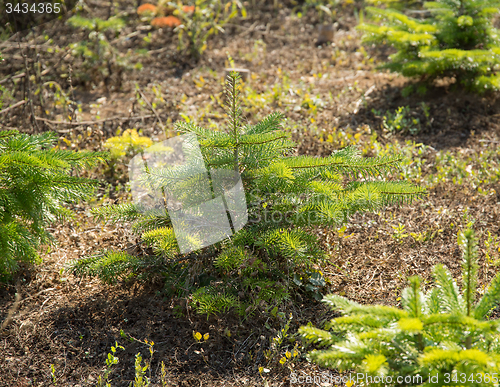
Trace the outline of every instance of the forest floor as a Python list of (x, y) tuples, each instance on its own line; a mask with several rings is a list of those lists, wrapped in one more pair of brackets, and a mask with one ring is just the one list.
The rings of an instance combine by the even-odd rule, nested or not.
[[(443, 262), (458, 279), (462, 259), (456, 240), (457, 230), (473, 219), (480, 246), (479, 286), (487, 285), (499, 268), (500, 205), (500, 100), (494, 95), (473, 96), (454, 86), (453, 80), (429, 87), (425, 95), (403, 93), (404, 88), (411, 84), (408, 80), (375, 68), (388, 54), (361, 48), (360, 35), (356, 30), (356, 4), (338, 8), (333, 42), (317, 46), (319, 18), (311, 9), (300, 18), (282, 3), (278, 10), (269, 5), (250, 11), (246, 20), (226, 26), (225, 32), (213, 37), (198, 64), (176, 50), (177, 37), (171, 30), (151, 29), (136, 16), (133, 1), (121, 1), (116, 13), (127, 19), (127, 25), (112, 41), (119, 53), (132, 53), (130, 61), (141, 63), (143, 69), (124, 72), (119, 83), (116, 73), (100, 83), (98, 65), (92, 82), (85, 81), (82, 61), (66, 47), (85, 38), (85, 33), (57, 20), (18, 40), (0, 41), (0, 51), (4, 59), (0, 69), (0, 84), (10, 91), (3, 108), (22, 99), (26, 88), (18, 75), (32, 68), (31, 93), (41, 84), (45, 84), (43, 92), (33, 97), (33, 114), (38, 117), (35, 129), (30, 119), (31, 105), (25, 104), (0, 115), (0, 129), (16, 128), (28, 132), (50, 130), (58, 132), (62, 148), (102, 150), (104, 141), (123, 129), (141, 128), (143, 135), (159, 140), (173, 134), (173, 123), (187, 116), (201, 125), (216, 125), (223, 120), (219, 100), (229, 53), (237, 66), (251, 71), (243, 90), (245, 119), (253, 122), (276, 110), (284, 113), (300, 154), (323, 155), (352, 143), (369, 156), (397, 150), (411, 157), (401, 176), (428, 187), (429, 195), (411, 204), (388, 208), (376, 214), (355, 215), (344, 230), (316, 229), (330, 258), (329, 263), (320, 268), (330, 281), (328, 292), (340, 294), (358, 302), (398, 305), (408, 275), (420, 275), (428, 286), (432, 265)], [(262, 354), (281, 327), (278, 322), (258, 317), (243, 321), (231, 314), (208, 317), (194, 314), (183, 301), (164, 298), (161, 285), (108, 286), (92, 278), (77, 278), (62, 270), (67, 262), (103, 248), (122, 249), (138, 243), (128, 224), (103, 224), (93, 220), (88, 210), (93, 206), (125, 200), (126, 163), (111, 171), (109, 167), (94, 171), (91, 175), (104, 181), (94, 202), (74, 206), (76, 220), (50, 228), (59, 245), (44, 249), (41, 266), (24, 271), (16, 284), (0, 285), (0, 316), (3, 321), (12, 310), (12, 319), (0, 335), (0, 386), (95, 386), (105, 367), (106, 356), (116, 341), (126, 349), (116, 351), (120, 361), (110, 374), (111, 386), (128, 386), (134, 377), (134, 357), (139, 350), (149, 360), (149, 345), (121, 337), (120, 331), (133, 338), (155, 342), (151, 371), (156, 384), (163, 360), (169, 386), (246, 385), (290, 385), (291, 373), (319, 375), (322, 371), (302, 358), (298, 362), (282, 366)], [(308, 300), (294, 306), (290, 333), (310, 321), (318, 327), (334, 314), (319, 303)], [(408, 105), (411, 119), (417, 119), (415, 134), (383, 129), (382, 116)], [(92, 16), (106, 15), (110, 3), (86, 2)], [(82, 109), (69, 112), (73, 121), (68, 124), (64, 93)], [(193, 339), (193, 332), (209, 333), (209, 339), (200, 344)], [(260, 365), (271, 371), (259, 375)], [(21, 297), (15, 304), (16, 290)]]

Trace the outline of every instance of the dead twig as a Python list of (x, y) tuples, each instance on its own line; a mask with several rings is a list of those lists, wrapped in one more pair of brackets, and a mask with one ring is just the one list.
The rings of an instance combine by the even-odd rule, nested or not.
[(2, 84), (12, 79), (16, 79), (20, 78), (25, 77), (26, 73), (24, 72), (13, 76), (9, 76), (0, 81), (0, 84)]
[(21, 303), (30, 299), (35, 298), (42, 294), (43, 293), (51, 291), (56, 289), (57, 288), (54, 287), (50, 288), (44, 289), (40, 291), (35, 294), (28, 297), (20, 301), (20, 303)]
[(146, 103), (155, 115), (158, 120), (160, 125), (160, 129), (163, 131), (165, 131), (165, 127), (159, 115), (147, 98), (140, 88), (138, 86), (138, 90), (140, 94)]
[[(33, 125), (36, 130), (37, 133), (40, 133), (40, 129), (36, 120), (35, 117), (34, 105), (33, 104), (31, 88), (31, 82), (29, 74), (28, 59), (27, 53), (25, 53), (24, 49), (20, 52), (22, 52), (22, 56), (24, 59), (25, 73), (25, 77), (24, 81), (27, 88), (27, 94), (28, 94), (27, 98), (31, 113), (30, 117)], [(18, 38), (18, 45), (20, 46), (21, 44)], [(21, 47), (18, 48), (21, 50)]]
[(21, 300), (20, 284), (19, 280), (16, 285), (16, 291), (14, 304), (10, 307), (6, 318), (0, 327), (0, 332), (4, 330), (11, 322), (13, 319), (13, 317), (17, 311)]
[(254, 30), (257, 25), (258, 25), (258, 21), (254, 23), (248, 28), (248, 29), (240, 34), (240, 36), (246, 36), (247, 34), (251, 34)]
[(107, 118), (94, 121), (81, 121), (77, 122), (63, 121), (55, 121), (40, 117), (35, 117), (36, 120), (47, 122), (52, 124), (61, 125), (81, 126), (82, 125), (92, 125), (101, 123), (109, 121), (119, 120), (123, 121), (134, 120), (155, 117), (155, 115), (142, 115), (144, 116), (132, 117), (115, 116)]
[(0, 111), (0, 114), (2, 114), (6, 113), (11, 110), (17, 107), (24, 105), (26, 102), (26, 100), (21, 100), (23, 101), (19, 101), (13, 105), (5, 109)]
[(19, 33), (20, 32), (17, 32), (15, 33), (9, 38), (0, 44), (0, 48), (2, 48), (10, 44), (9, 41), (12, 40), (16, 41), (17, 37)]
[(171, 49), (171, 47), (167, 46), (159, 49), (153, 50), (148, 51), (147, 53), (151, 55), (151, 54), (155, 54), (160, 53), (167, 51)]
[(357, 114), (360, 104), (364, 101), (367, 96), (373, 92), (376, 88), (375, 84), (374, 86), (373, 84), (362, 96), (356, 103), (355, 108), (353, 112), (353, 114)]

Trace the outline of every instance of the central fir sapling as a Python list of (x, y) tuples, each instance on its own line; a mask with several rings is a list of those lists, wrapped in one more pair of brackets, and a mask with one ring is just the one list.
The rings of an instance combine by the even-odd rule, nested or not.
[(425, 193), (424, 189), (403, 181), (391, 181), (383, 177), (397, 169), (403, 159), (401, 155), (365, 158), (354, 148), (350, 147), (334, 152), (329, 157), (294, 156), (295, 148), (289, 131), (283, 130), (283, 114), (273, 113), (254, 125), (242, 123), (240, 104), (240, 81), (238, 73), (231, 73), (227, 79), (225, 91), (228, 126), (219, 130), (208, 130), (186, 122), (178, 122), (175, 127), (179, 133), (192, 133), (197, 136), (207, 168), (225, 169), (240, 172), (244, 186), (249, 218), (248, 224), (229, 239), (184, 255), (180, 255), (168, 212), (141, 212), (136, 205), (129, 203), (103, 207), (93, 210), (97, 218), (115, 221), (131, 221), (133, 230), (147, 248), (141, 254), (107, 251), (74, 262), (69, 266), (74, 273), (81, 275), (96, 275), (106, 282), (114, 283), (120, 279), (141, 279), (160, 274), (166, 281), (166, 290), (179, 296), (190, 296), (194, 307), (201, 313), (216, 313), (235, 306), (240, 313), (248, 315), (259, 307), (280, 305), (296, 291), (320, 298), (319, 290), (326, 282), (316, 265), (327, 258), (315, 234), (314, 227), (331, 227), (344, 225), (355, 212), (375, 211), (386, 205), (408, 202)]

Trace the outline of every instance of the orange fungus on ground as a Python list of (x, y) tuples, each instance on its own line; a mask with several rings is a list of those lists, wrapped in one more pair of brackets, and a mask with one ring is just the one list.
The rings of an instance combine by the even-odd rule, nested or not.
[(187, 6), (187, 5), (182, 7), (183, 12), (188, 13), (193, 13), (195, 9), (195, 6)]
[(142, 15), (146, 13), (156, 13), (157, 9), (158, 8), (154, 5), (149, 3), (144, 3), (146, 4), (143, 4), (137, 8), (137, 14)]
[(159, 17), (155, 18), (151, 21), (151, 25), (155, 27), (161, 28), (164, 27), (175, 27), (180, 25), (181, 24), (181, 20), (174, 16), (167, 16), (165, 17)]

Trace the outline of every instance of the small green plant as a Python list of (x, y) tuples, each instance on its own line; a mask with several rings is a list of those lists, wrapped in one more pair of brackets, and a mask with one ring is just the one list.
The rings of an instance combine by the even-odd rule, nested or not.
[(106, 363), (106, 370), (104, 371), (104, 375), (100, 375), (98, 378), (98, 387), (111, 387), (111, 386), (108, 380), (111, 372), (114, 365), (118, 364), (119, 360), (115, 355), (117, 349), (121, 349), (124, 350), (123, 346), (118, 345), (118, 343), (114, 343), (116, 345), (111, 347), (111, 352), (107, 354)]
[(51, 370), (52, 384), (55, 386), (57, 386), (57, 383), (56, 372), (54, 364), (51, 364)]
[[(137, 353), (135, 357), (135, 377), (134, 381), (130, 383), (130, 387), (149, 387), (152, 379), (151, 370), (151, 365), (154, 353), (155, 353), (154, 347), (155, 343), (146, 339), (142, 340), (136, 338), (127, 334), (122, 330), (120, 330), (120, 336), (128, 341), (132, 342), (136, 342), (144, 345), (148, 347), (149, 352), (150, 356), (149, 360), (144, 360), (144, 365), (142, 364), (143, 358), (140, 352)], [(162, 382), (165, 372), (164, 366), (162, 363)], [(146, 371), (149, 371), (149, 376), (146, 376)], [(110, 357), (108, 354), (108, 358)]]
[(46, 228), (53, 222), (71, 218), (72, 212), (65, 207), (68, 203), (89, 198), (98, 182), (94, 180), (78, 177), (77, 172), (96, 165), (107, 159), (107, 154), (82, 151), (78, 152), (58, 149), (54, 145), (57, 141), (58, 135), (49, 132), (37, 135), (22, 134), (14, 130), (0, 131), (0, 280), (8, 280), (18, 269), (20, 263), (33, 263), (40, 262), (38, 251), (41, 244), (48, 244), (54, 241)]
[(162, 360), (161, 365), (161, 372), (160, 377), (161, 387), (167, 387), (167, 374), (164, 362)]
[[(497, 193), (495, 188), (500, 178), (500, 148), (487, 140), (484, 144), (480, 152), (456, 150), (437, 151), (430, 146), (419, 144), (407, 139), (406, 144), (401, 144), (397, 141), (389, 142), (384, 145), (376, 141), (371, 144), (370, 149), (375, 155), (382, 156), (396, 152), (404, 154), (407, 161), (401, 166), (401, 179), (410, 179), (429, 188), (444, 184), (452, 183), (458, 185), (467, 187), (483, 195), (491, 195)], [(432, 169), (428, 169), (428, 165), (432, 165)]]
[(404, 241), (402, 240), (406, 238), (410, 235), (406, 234), (406, 230), (405, 225), (401, 224), (397, 225), (399, 226), (390, 226), (392, 227), (394, 231), (392, 237), (394, 239), (399, 243), (401, 243)]
[(150, 378), (146, 376), (146, 372), (150, 367), (150, 363), (146, 362), (142, 366), (142, 361), (143, 359), (141, 354), (137, 353), (135, 357), (135, 378), (133, 382), (129, 387), (148, 387), (151, 383)]
[[(121, 54), (109, 41), (107, 37), (110, 34), (119, 34), (119, 31), (123, 29), (125, 23), (122, 19), (115, 17), (104, 20), (96, 17), (91, 19), (79, 15), (75, 15), (68, 19), (67, 23), (74, 28), (79, 28), (88, 31), (87, 39), (71, 44), (70, 47), (74, 55), (81, 58), (83, 63), (73, 75), (87, 84), (98, 84), (101, 80), (106, 88), (113, 84), (118, 88), (121, 87), (123, 72), (126, 70), (130, 70), (134, 67), (131, 63), (131, 54)], [(135, 68), (141, 68), (139, 62)]]
[[(293, 316), (291, 313), (287, 319), (283, 312), (277, 312), (276, 317), (282, 322), (282, 326), (278, 333), (270, 339), (270, 347), (263, 352), (269, 366), (274, 363), (278, 363), (283, 366), (296, 360), (300, 353), (298, 349), (298, 343), (295, 339), (296, 334), (292, 335), (289, 332), (290, 326)], [(292, 349), (291, 344), (295, 343)]]
[[(120, 335), (128, 341), (140, 343), (146, 345), (149, 350), (150, 356), (149, 360), (144, 360), (140, 352), (135, 355), (134, 370), (135, 375), (134, 380), (130, 382), (129, 387), (147, 387), (152, 385), (151, 381), (153, 378), (151, 370), (151, 365), (154, 353), (155, 353), (154, 347), (155, 343), (146, 339), (142, 341), (126, 334), (121, 329)], [(125, 350), (125, 348), (117, 343), (115, 345), (111, 347), (111, 352), (107, 354), (106, 363), (106, 369), (103, 374), (98, 377), (97, 387), (112, 387), (109, 378), (114, 366), (120, 362), (116, 355), (117, 349)], [(161, 369), (158, 378), (161, 384), (161, 387), (166, 387), (169, 385), (167, 381), (167, 372), (163, 360), (161, 363)], [(52, 375), (55, 371), (52, 365)], [(146, 376), (147, 372), (149, 376)]]
[(320, 270), (311, 269), (313, 270), (306, 270), (301, 277), (298, 273), (294, 274), (293, 279), (294, 284), (305, 289), (308, 295), (319, 301), (323, 298), (322, 291), (326, 285), (327, 281)]
[[(3, 107), (4, 103), (5, 95), (7, 91), (6, 88), (0, 85), (0, 111)], [(0, 63), (1, 61), (2, 60), (0, 56)]]
[(120, 130), (117, 131), (116, 136), (109, 138), (104, 144), (104, 148), (109, 149), (112, 160), (118, 160), (126, 156), (131, 157), (148, 147), (152, 146), (154, 142), (149, 138), (144, 136), (140, 136), (136, 129), (127, 129), (122, 134)]
[(472, 229), (468, 228), (458, 234), (458, 243), (463, 252), (462, 269), (462, 294), (448, 269), (440, 264), (433, 268), (435, 286), (424, 293), (421, 288), (421, 280), (417, 277), (409, 277), (409, 287), (404, 290), (401, 297), (402, 309), (383, 305), (362, 305), (337, 295), (326, 295), (324, 301), (333, 308), (341, 311), (344, 316), (336, 318), (326, 325), (324, 330), (309, 326), (303, 326), (298, 330), (305, 340), (327, 347), (309, 352), (310, 358), (319, 365), (342, 370), (354, 370), (375, 381), (370, 385), (385, 386), (395, 386), (403, 384), (409, 386), (434, 385), (457, 385), (472, 386), (497, 385), (493, 378), (497, 376), (500, 369), (500, 320), (487, 318), (500, 301), (500, 272), (496, 275), (480, 299), (476, 302), (477, 289), (476, 284), (478, 270), (477, 255), (477, 242)]
[(383, 120), (382, 125), (384, 129), (390, 132), (408, 132), (413, 135), (418, 133), (420, 130), (420, 122), (418, 118), (410, 118), (410, 108), (407, 106), (400, 106), (393, 114), (389, 111), (383, 116)]
[(193, 0), (194, 10), (188, 12), (185, 7), (180, 1), (176, 2), (171, 2), (168, 4), (176, 9), (174, 12), (180, 19), (182, 24), (176, 28), (179, 42), (179, 50), (188, 49), (190, 54), (195, 60), (199, 60), (201, 56), (207, 47), (207, 42), (210, 37), (224, 31), (223, 28), (228, 22), (237, 17), (240, 11), (243, 18), (246, 18), (246, 10), (239, 1), (231, 0), (225, 4), (220, 0)]
[(244, 59), (249, 62), (253, 62), (267, 52), (266, 51), (267, 46), (266, 44), (263, 40), (259, 39), (254, 41), (253, 48), (251, 52), (244, 55), (243, 56)]
[(108, 163), (109, 170), (106, 171), (106, 175), (121, 181), (128, 172), (125, 167), (125, 163), (129, 161), (136, 154), (141, 152), (146, 148), (152, 146), (153, 142), (150, 138), (139, 135), (142, 134), (135, 129), (126, 129), (122, 134), (121, 129), (117, 129), (116, 136), (107, 139), (103, 146), (104, 148), (109, 150), (110, 154), (110, 159)]
[(430, 126), (430, 109), (429, 105), (424, 102), (421, 102), (421, 105), (422, 111), (425, 117), (426, 121), (426, 125), (429, 126)]
[(390, 8), (381, 8), (367, 7), (367, 12), (373, 16), (375, 21), (382, 21), (381, 25), (362, 23), (357, 27), (364, 32), (363, 40), (364, 44), (388, 44), (398, 51), (389, 57), (389, 63), (381, 66), (409, 77), (417, 77), (428, 83), (438, 78), (453, 77), (456, 81), (469, 89), (479, 92), (500, 89), (500, 77), (498, 73), (500, 62), (500, 44), (498, 31), (493, 25), (494, 16), (499, 12), (500, 4), (498, 0), (439, 0), (423, 2), (423, 10), (410, 14)]
[(486, 248), (485, 255), (485, 260), (488, 265), (496, 266), (500, 264), (500, 260), (499, 256), (500, 250), (500, 241), (498, 236), (493, 236), (488, 229), (488, 238), (484, 243)]
[(430, 241), (436, 238), (439, 234), (443, 232), (443, 229), (435, 229), (429, 228), (424, 232), (420, 232), (416, 233), (410, 232), (410, 236), (417, 242), (421, 243), (425, 242)]

